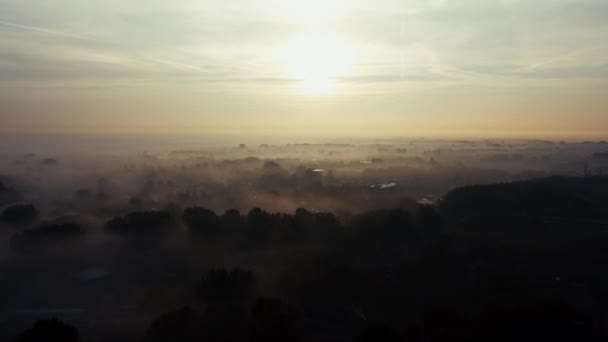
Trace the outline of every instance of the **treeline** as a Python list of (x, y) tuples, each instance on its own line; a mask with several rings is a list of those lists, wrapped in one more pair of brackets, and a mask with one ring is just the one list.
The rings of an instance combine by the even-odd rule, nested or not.
[(493, 216), (524, 215), (542, 217), (547, 217), (589, 219), (608, 219), (608, 177), (594, 176), (596, 177), (553, 177), (507, 183), (469, 186), (458, 188), (448, 192), (441, 203), (441, 212), (451, 220), (456, 220), (472, 216)]
[[(324, 212), (313, 212), (299, 207), (294, 214), (268, 212), (260, 208), (253, 208), (243, 216), (238, 210), (230, 209), (221, 215), (202, 207), (185, 208), (182, 213), (166, 210), (147, 210), (131, 212), (108, 220), (103, 226), (104, 231), (108, 234), (131, 238), (163, 238), (180, 232), (183, 224), (189, 236), (194, 241), (211, 241), (219, 239), (231, 239), (251, 247), (275, 246), (288, 243), (321, 242), (333, 239), (339, 239), (341, 235), (398, 241), (402, 239), (418, 238), (440, 233), (442, 221), (438, 213), (431, 206), (422, 206), (412, 215), (401, 209), (381, 209), (364, 213), (355, 217), (347, 224), (343, 224), (334, 213)], [(64, 241), (85, 235), (87, 230), (84, 224), (72, 219), (60, 219), (56, 221), (39, 223), (14, 234), (11, 240), (12, 247), (16, 249), (27, 249), (31, 247), (43, 247), (45, 242), (57, 242)], [(0, 220), (19, 227), (37, 222), (39, 211), (31, 204), (18, 204), (6, 208), (0, 215)]]

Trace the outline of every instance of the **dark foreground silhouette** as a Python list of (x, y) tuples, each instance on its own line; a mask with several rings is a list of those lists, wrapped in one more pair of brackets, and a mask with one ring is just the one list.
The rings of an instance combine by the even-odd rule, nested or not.
[[(110, 293), (113, 285), (121, 289), (111, 296), (138, 297), (138, 306), (127, 321), (109, 324), (109, 314), (74, 319), (82, 324), (83, 340), (102, 341), (463, 341), (604, 341), (608, 336), (608, 179), (603, 177), (553, 178), (513, 183), (467, 187), (453, 190), (436, 206), (420, 206), (409, 212), (402, 209), (379, 209), (341, 220), (333, 214), (299, 209), (294, 214), (270, 213), (256, 207), (244, 215), (233, 209), (221, 215), (201, 207), (134, 212), (108, 220), (103, 229), (113, 244), (104, 245), (103, 253), (119, 261), (120, 280), (86, 280)], [(11, 242), (15, 253), (34, 258), (52, 254), (52, 247), (73, 248), (86, 233), (75, 223), (46, 223), (15, 235)], [(56, 319), (39, 321), (17, 337), (16, 341), (80, 341), (70, 317), (63, 322)], [(127, 296), (116, 282), (125, 282), (135, 290)], [(145, 327), (137, 331), (137, 318), (145, 317)]]
[(57, 342), (78, 342), (80, 339), (77, 330), (72, 326), (64, 323), (54, 318), (47, 320), (41, 320), (36, 322), (32, 328), (25, 331), (16, 338), (16, 342), (36, 342), (40, 341)]

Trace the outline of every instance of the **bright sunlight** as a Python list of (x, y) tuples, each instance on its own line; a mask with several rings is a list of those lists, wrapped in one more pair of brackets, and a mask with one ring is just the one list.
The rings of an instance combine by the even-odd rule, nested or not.
[(288, 73), (293, 77), (301, 81), (301, 85), (305, 90), (315, 92), (326, 92), (334, 88), (338, 82), (339, 78), (344, 76), (351, 72), (355, 55), (355, 50), (347, 41), (331, 34), (320, 32), (310, 32), (295, 37), (291, 39), (281, 53), (281, 59), (286, 68)]

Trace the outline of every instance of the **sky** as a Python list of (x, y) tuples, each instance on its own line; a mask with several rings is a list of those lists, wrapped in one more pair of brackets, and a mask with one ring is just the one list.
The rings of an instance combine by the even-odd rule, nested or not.
[(257, 1), (159, 0), (0, 0), (0, 133), (158, 133), (359, 136), (423, 136), (608, 137), (608, 0), (342, 0), (261, 0)]

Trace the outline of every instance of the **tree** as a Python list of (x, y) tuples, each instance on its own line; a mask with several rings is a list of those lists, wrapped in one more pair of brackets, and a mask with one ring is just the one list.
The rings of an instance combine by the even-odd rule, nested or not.
[(224, 268), (207, 270), (197, 290), (198, 295), (203, 299), (207, 301), (241, 300), (245, 300), (254, 297), (256, 290), (256, 282), (254, 276), (251, 272), (238, 268), (228, 270)]
[(0, 182), (0, 205), (4, 205), (8, 204), (13, 203), (18, 200), (19, 200), (20, 196), (17, 191), (7, 185), (1, 181)]
[(188, 342), (200, 341), (200, 334), (199, 330), (200, 326), (200, 319), (196, 312), (189, 307), (184, 307), (178, 310), (164, 314), (160, 317), (152, 322), (145, 335), (142, 340), (142, 342), (171, 342), (173, 341)]
[(219, 234), (221, 230), (219, 217), (212, 211), (208, 209), (200, 207), (194, 207), (185, 209), (182, 218), (184, 222), (188, 227), (192, 233), (206, 237), (215, 236)]
[(37, 247), (53, 241), (68, 241), (80, 237), (86, 233), (84, 229), (80, 224), (73, 222), (65, 222), (61, 223), (46, 223), (24, 231), (15, 234), (11, 237), (10, 244), (13, 249), (25, 249)]
[(221, 216), (221, 221), (224, 227), (231, 228), (235, 228), (242, 225), (245, 222), (238, 209), (227, 209), (225, 213)]
[(431, 237), (435, 237), (440, 234), (443, 228), (443, 220), (441, 216), (433, 207), (427, 205), (423, 205), (418, 207), (415, 214), (415, 222), (419, 233), (423, 236)]
[(277, 299), (269, 298), (262, 298), (257, 300), (252, 312), (252, 319), (251, 342), (281, 342), (288, 341), (295, 342), (300, 340), (300, 335), (298, 327), (298, 314), (292, 306)]
[(127, 234), (132, 234), (136, 235), (143, 234), (153, 234), (166, 233), (170, 227), (174, 224), (173, 216), (167, 211), (155, 210), (150, 211), (132, 212), (122, 216), (117, 216), (110, 220), (104, 225), (104, 229), (108, 232), (112, 233)]
[(355, 342), (399, 342), (403, 341), (402, 336), (393, 330), (389, 328), (380, 326), (372, 326), (365, 329), (355, 340)]
[(35, 222), (39, 215), (39, 212), (37, 208), (31, 204), (16, 204), (5, 209), (0, 215), (0, 220), (11, 224), (20, 225), (26, 225)]
[(36, 321), (33, 327), (23, 332), (16, 338), (16, 342), (79, 342), (80, 338), (76, 328), (60, 321), (56, 318), (51, 318), (53, 319)]

